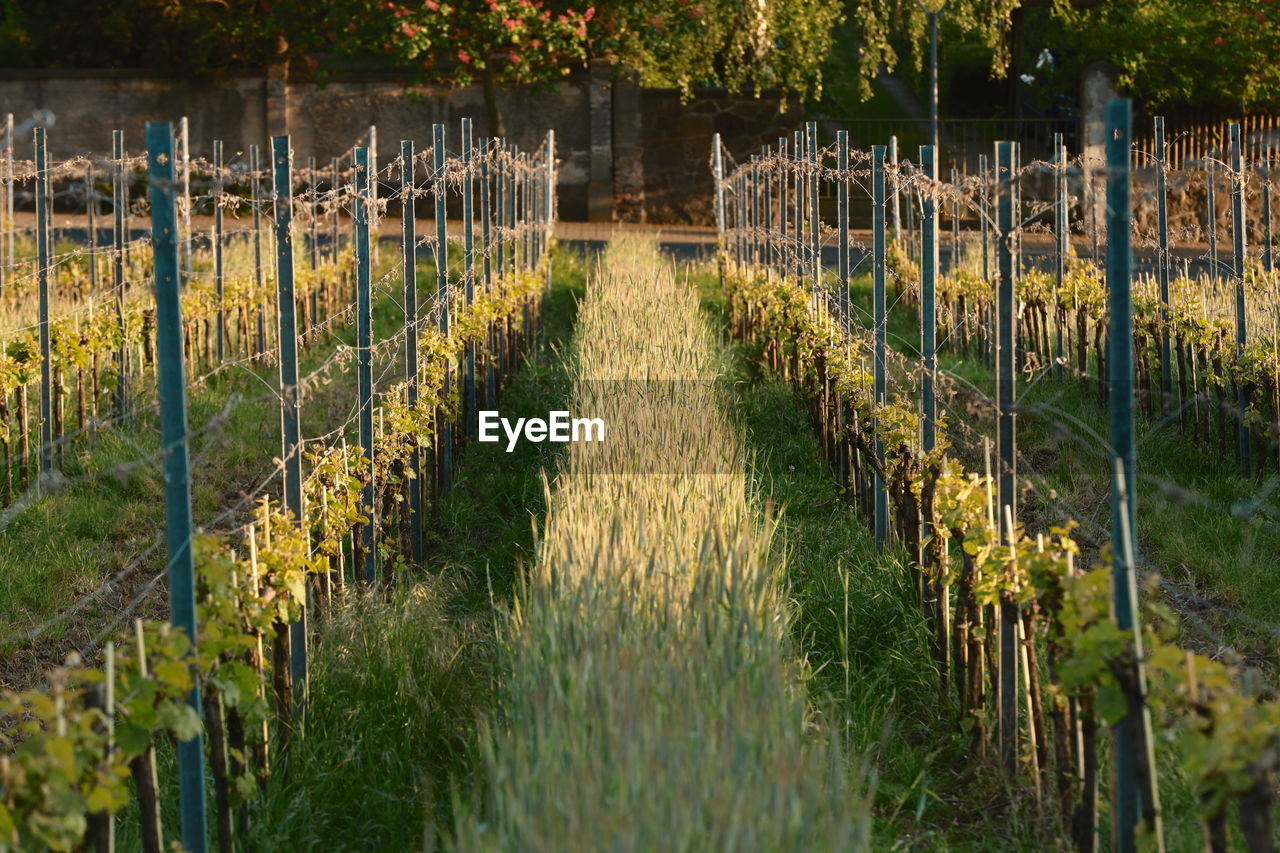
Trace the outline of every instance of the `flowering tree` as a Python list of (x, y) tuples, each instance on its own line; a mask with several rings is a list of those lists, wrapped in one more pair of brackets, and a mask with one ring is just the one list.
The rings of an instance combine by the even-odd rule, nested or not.
[(413, 66), (423, 79), (443, 79), (465, 85), (478, 79), (484, 84), (491, 121), (501, 127), (494, 84), (503, 81), (537, 85), (554, 83), (591, 55), (612, 57), (621, 69), (634, 71), (645, 85), (678, 87), (687, 97), (696, 86), (720, 86), (735, 92), (777, 87), (806, 96), (821, 94), (821, 64), (830, 46), (832, 28), (842, 16), (842, 0), (599, 0), (593, 5), (555, 0), (484, 0), (452, 3), (441, 0), (361, 0), (344, 28), (327, 32), (329, 42), (348, 51), (375, 50)]
[(493, 131), (500, 136), (504, 131), (496, 96), (496, 84), (500, 81), (539, 85), (554, 83), (587, 58), (588, 28), (596, 13), (594, 6), (539, 0), (400, 0), (356, 0), (344, 26), (326, 29), (324, 36), (333, 49), (346, 53), (377, 52), (413, 69), (418, 80), (443, 80), (465, 86), (479, 80), (483, 85)]
[(775, 86), (806, 97), (821, 94), (823, 61), (831, 45), (832, 29), (843, 16), (844, 0), (180, 0), (58, 0), (61, 15), (48, 15), (48, 0), (0, 0), (0, 49), (16, 63), (148, 67), (185, 76), (214, 75), (239, 67), (295, 62), (322, 72), (339, 60), (379, 58), (408, 72), (405, 83), (482, 84), (494, 129), (502, 128), (496, 97), (497, 84), (552, 85), (591, 57), (611, 57), (619, 68), (634, 72), (644, 84), (679, 88), (686, 96), (704, 84), (752, 94)]

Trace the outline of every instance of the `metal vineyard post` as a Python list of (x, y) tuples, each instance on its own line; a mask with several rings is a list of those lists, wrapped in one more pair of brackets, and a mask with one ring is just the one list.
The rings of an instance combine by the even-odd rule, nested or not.
[[(194, 648), (197, 635), (188, 438), (179, 289), (179, 263), (172, 125), (152, 122), (146, 125), (156, 308), (156, 354), (163, 454), (168, 580), (172, 626), (185, 632)], [(177, 743), (183, 848), (194, 853), (204, 853), (207, 849), (203, 739), (199, 733)], [(198, 716), (202, 708), (198, 680), (194, 680), (188, 703)]]
[[(996, 142), (997, 238), (998, 267), (996, 327), (997, 401), (997, 520), (1007, 517), (1010, 538), (1016, 517), (1016, 417), (1014, 413), (1017, 335), (1014, 284), (1015, 248), (1016, 234), (1014, 224), (1016, 197), (1014, 186), (1014, 142)], [(1017, 606), (1010, 593), (1002, 593), (1000, 601), (998, 710), (999, 722), (999, 752), (1001, 763), (1010, 774), (1016, 771), (1018, 748), (1017, 628), (1019, 621)]]
[[(297, 332), (292, 221), (292, 163), (289, 136), (272, 137), (273, 204), (274, 208), (280, 393), (282, 421), (283, 498), (286, 512), (295, 525), (305, 530), (302, 472), (303, 445), (300, 427), (300, 389), (298, 375)], [(301, 617), (290, 625), (290, 675), (294, 688), (295, 701), (305, 704), (307, 667), (307, 609), (304, 597)]]
[(1167, 415), (1170, 409), (1172, 393), (1172, 344), (1169, 332), (1170, 312), (1169, 281), (1170, 261), (1168, 240), (1167, 187), (1167, 154), (1165, 144), (1165, 125), (1163, 116), (1157, 116), (1153, 118), (1154, 146), (1157, 159), (1157, 213), (1158, 245), (1157, 273), (1160, 294), (1161, 398), (1161, 412)]
[[(872, 147), (873, 283), (873, 322), (875, 343), (873, 360), (874, 410), (878, 410), (886, 404), (887, 390), (886, 364), (887, 320), (885, 286), (885, 145)], [(873, 482), (874, 508), (874, 536), (879, 547), (886, 547), (888, 540), (888, 496), (886, 484), (878, 470)], [(884, 457), (882, 440), (876, 430), (874, 451), (882, 466)], [(873, 432), (875, 427), (873, 416)]]
[[(433, 129), (433, 187), (435, 207), (437, 288), (437, 308), (440, 334), (447, 335), (450, 329), (448, 266), (448, 247), (446, 221), (446, 197), (445, 152), (444, 147), (445, 129), (443, 124), (434, 124)], [(451, 480), (453, 432), (452, 423), (445, 421), (440, 432), (440, 486), (443, 491), (448, 488)], [(445, 400), (451, 392), (452, 364), (447, 362), (442, 393)]]
[[(1233, 270), (1236, 320), (1236, 359), (1240, 361), (1247, 339), (1247, 312), (1245, 288), (1246, 264), (1246, 213), (1244, 195), (1244, 183), (1245, 177), (1242, 153), (1241, 129), (1239, 123), (1230, 123), (1229, 130), (1233, 251)], [(1247, 405), (1245, 383), (1241, 382), (1237, 384), (1238, 448), (1239, 461), (1242, 474), (1248, 476), (1251, 469), (1251, 439), (1246, 420)]]
[(364, 571), (366, 583), (373, 584), (377, 578), (376, 496), (373, 421), (372, 334), (370, 253), (370, 179), (369, 148), (357, 147), (354, 153), (355, 186), (354, 211), (354, 226), (356, 259), (358, 426), (359, 440), (367, 465), (364, 475), (360, 511), (364, 518), (361, 541), (365, 564)]
[(46, 148), (46, 130), (42, 127), (35, 127), (34, 134), (36, 181), (35, 199), (37, 219), (37, 266), (39, 329), (39, 343), (41, 355), (41, 442), (40, 457), (41, 475), (49, 474), (52, 469), (53, 435), (53, 413), (50, 338), (49, 294), (48, 287), (50, 240), (50, 200), (49, 171)]
[(921, 351), (923, 360), (921, 395), (922, 425), (922, 450), (927, 453), (934, 448), (936, 440), (936, 401), (934, 383), (936, 363), (936, 283), (939, 264), (937, 201), (934, 194), (937, 190), (938, 168), (936, 149), (926, 144), (919, 149), (920, 162), (927, 185), (922, 195), (921, 228), (921, 283), (920, 306)]
[(123, 416), (126, 409), (127, 391), (126, 381), (127, 363), (127, 337), (124, 318), (123, 300), (124, 296), (124, 255), (125, 251), (124, 214), (126, 202), (123, 169), (124, 148), (122, 130), (114, 130), (112, 143), (114, 164), (113, 171), (113, 277), (114, 302), (120, 343), (116, 356), (116, 386), (114, 396), (114, 410), (117, 417)]
[[(419, 372), (416, 243), (414, 145), (413, 140), (402, 140), (401, 152), (402, 247), (405, 350), (406, 402), (410, 410), (416, 410), (419, 404)], [(407, 485), (411, 532), (412, 553), (415, 563), (421, 564), (424, 554), (422, 499), (421, 453), (415, 446), (410, 455), (410, 477)]]
[(1137, 850), (1136, 830), (1143, 820), (1155, 837), (1157, 849), (1163, 850), (1158, 801), (1155, 789), (1150, 721), (1145, 702), (1145, 683), (1141, 666), (1141, 634), (1136, 587), (1136, 547), (1131, 534), (1136, 528), (1135, 460), (1136, 452), (1133, 431), (1133, 350), (1130, 162), (1131, 106), (1127, 99), (1111, 99), (1107, 111), (1107, 280), (1109, 296), (1108, 365), (1113, 476), (1111, 493), (1113, 609), (1117, 627), (1132, 634), (1134, 645), (1130, 684), (1124, 688), (1128, 699), (1126, 716), (1115, 725), (1115, 848), (1123, 853)]
[(221, 140), (213, 140), (213, 167), (215, 171), (213, 245), (215, 292), (218, 305), (216, 337), (216, 355), (219, 366), (224, 362), (226, 325), (225, 321), (223, 251), (223, 216), (221, 200), (224, 191), (223, 164), (223, 144)]

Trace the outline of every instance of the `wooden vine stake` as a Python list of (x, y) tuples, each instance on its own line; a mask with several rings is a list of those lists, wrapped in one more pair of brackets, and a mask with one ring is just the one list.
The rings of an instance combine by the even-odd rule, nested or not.
[[(163, 838), (160, 807), (158, 778), (154, 745), (148, 744), (146, 750), (130, 760), (130, 768), (138, 802), (143, 849), (145, 853), (163, 853)], [(145, 680), (148, 676), (148, 670), (143, 623), (142, 619), (134, 619), (136, 649), (140, 677)]]

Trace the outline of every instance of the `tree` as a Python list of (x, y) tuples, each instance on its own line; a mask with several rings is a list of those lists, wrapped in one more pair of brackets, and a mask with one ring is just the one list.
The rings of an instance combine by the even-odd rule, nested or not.
[(824, 61), (832, 45), (833, 31), (843, 18), (842, 0), (606, 0), (591, 30), (591, 51), (614, 56), (621, 66), (635, 71), (644, 85), (678, 88), (686, 98), (699, 86), (717, 86), (736, 93), (750, 92), (758, 97), (763, 88), (779, 88), (803, 97), (821, 97)]
[(464, 86), (480, 79), (494, 134), (505, 135), (495, 89), (499, 81), (538, 85), (549, 85), (569, 74), (573, 65), (581, 64), (587, 57), (588, 25), (596, 15), (595, 7), (535, 0), (492, 0), (452, 3), (435, 0), (416, 0), (412, 3), (389, 0), (358, 0), (349, 11), (346, 25), (325, 30), (325, 38), (334, 49), (350, 55), (375, 52), (411, 68), (416, 81), (444, 81)]
[(718, 86), (734, 92), (750, 91), (758, 96), (763, 89), (778, 87), (805, 97), (821, 94), (823, 61), (830, 47), (832, 29), (841, 17), (841, 0), (603, 0), (588, 6), (552, 0), (486, 0), (476, 3), (362, 1), (344, 29), (328, 33), (330, 43), (348, 52), (377, 51), (412, 65), (419, 79), (468, 84), (478, 77), (483, 83), (492, 123), (502, 127), (496, 101), (496, 84), (503, 81), (529, 85), (553, 84), (590, 56), (613, 58), (620, 70), (634, 72), (644, 85), (677, 87), (687, 98), (698, 86)]
[(58, 0), (57, 14), (51, 14), (49, 0), (3, 0), (4, 21), (0, 29), (0, 47), (9, 66), (44, 66), (141, 68), (188, 77), (214, 77), (237, 68), (259, 66), (310, 50), (319, 44), (319, 32), (325, 18), (315, 0), (195, 0), (189, 3), (172, 0)]
[(142, 67), (186, 77), (215, 77), (239, 68), (286, 62), (301, 63), (322, 74), (346, 62), (377, 62), (406, 71), (405, 83), (482, 84), (494, 132), (502, 130), (495, 89), (500, 83), (552, 86), (591, 57), (611, 57), (620, 70), (634, 72), (645, 85), (677, 87), (687, 98), (700, 85), (758, 94), (765, 88), (781, 88), (806, 98), (821, 95), (823, 63), (843, 12), (843, 0), (595, 0), (359, 0), (59, 0), (61, 15), (48, 15), (47, 0), (0, 0), (0, 49), (12, 64), (94, 67)]
[(1079, 43), (1090, 58), (1107, 60), (1120, 69), (1120, 84), (1150, 107), (1179, 103), (1198, 105), (1227, 105), (1242, 110), (1275, 106), (1280, 100), (1280, 70), (1276, 46), (1280, 41), (1280, 5), (1274, 0), (1119, 0), (1089, 4), (1055, 0), (1054, 14), (1062, 20), (1066, 32), (1080, 33)]
[[(928, 15), (920, 0), (850, 0), (849, 21), (850, 36), (858, 43), (858, 90), (864, 101), (872, 95), (871, 83), (882, 69), (892, 71), (900, 64), (902, 52), (906, 52), (912, 67), (918, 70), (923, 65), (928, 47)], [(1022, 0), (950, 0), (944, 4), (931, 0), (930, 7), (943, 7), (943, 18), (949, 29), (980, 38), (991, 51), (991, 71), (993, 77), (1000, 78), (1006, 73), (1010, 60), (1008, 35), (1014, 13), (1022, 5)]]

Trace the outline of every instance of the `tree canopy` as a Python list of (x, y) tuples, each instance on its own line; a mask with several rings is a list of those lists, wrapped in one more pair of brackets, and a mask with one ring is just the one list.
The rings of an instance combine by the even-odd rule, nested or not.
[[(485, 84), (489, 94), (498, 82), (551, 85), (592, 57), (610, 57), (647, 85), (676, 87), (686, 95), (708, 84), (747, 94), (778, 87), (804, 99), (818, 100), (829, 82), (839, 81), (843, 100), (868, 97), (879, 69), (918, 70), (927, 56), (927, 17), (920, 0), (57, 0), (57, 14), (50, 14), (50, 0), (0, 0), (0, 60), (12, 67), (142, 67), (158, 73), (210, 78), (242, 68), (287, 61), (321, 75), (352, 64), (396, 69), (408, 83)], [(946, 0), (942, 14), (945, 88), (947, 63), (984, 64), (994, 80), (1014, 69), (1010, 92), (1018, 87), (1019, 61), (1051, 50), (1059, 68), (1053, 81), (1044, 71), (1034, 73), (1037, 88), (1055, 88), (1054, 97), (1073, 97), (1072, 76), (1087, 62), (1104, 59), (1119, 68), (1121, 85), (1151, 107), (1180, 103), (1260, 110), (1280, 105), (1280, 0)]]
[(469, 83), (484, 78), (534, 84), (553, 82), (592, 56), (610, 56), (650, 85), (673, 86), (687, 93), (706, 84), (753, 92), (777, 86), (808, 98), (821, 92), (823, 61), (830, 49), (832, 29), (844, 12), (841, 0), (475, 0), (123, 0), (59, 0), (59, 15), (49, 15), (47, 0), (1, 0), (0, 44), (10, 66), (145, 67), (159, 72), (214, 76), (241, 67), (291, 60), (318, 71), (351, 61), (378, 62), (404, 70), (412, 81)]
[(1054, 0), (1054, 13), (1062, 21), (1064, 37), (1072, 33), (1088, 34), (1086, 45), (1095, 46), (1095, 58), (1107, 59), (1120, 70), (1120, 85), (1149, 104), (1219, 104), (1243, 110), (1275, 108), (1280, 99), (1280, 5), (1274, 0), (1118, 0), (1088, 4)]

